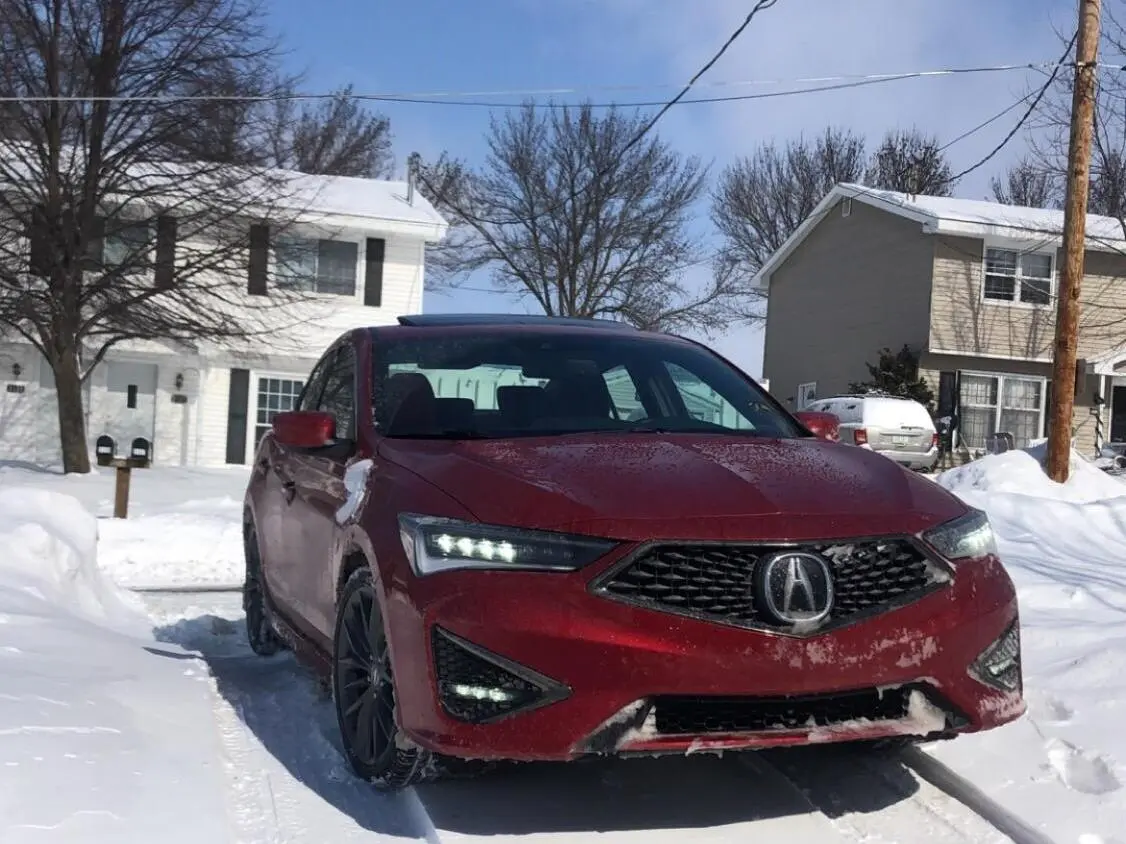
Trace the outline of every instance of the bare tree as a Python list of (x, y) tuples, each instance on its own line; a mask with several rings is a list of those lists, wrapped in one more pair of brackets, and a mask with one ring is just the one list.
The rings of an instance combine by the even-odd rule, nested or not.
[(273, 166), (307, 173), (374, 178), (388, 178), (393, 170), (392, 140), (389, 121), (385, 116), (371, 112), (353, 94), (352, 86), (347, 86), (314, 107), (295, 108), (293, 99), (280, 99), (276, 101), (270, 133)]
[(865, 141), (846, 130), (832, 127), (814, 139), (799, 137), (780, 148), (772, 142), (764, 144), (751, 156), (737, 161), (723, 172), (712, 195), (711, 218), (725, 241), (722, 254), (725, 263), (742, 283), (746, 283), (811, 213), (824, 196), (838, 183), (861, 181), (865, 158)]
[(991, 189), (995, 200), (1000, 203), (1015, 206), (1050, 209), (1060, 207), (1061, 194), (1059, 180), (1056, 174), (1046, 170), (1034, 161), (1026, 157), (1020, 160), (1006, 170), (1002, 176), (991, 178)]
[(530, 105), (493, 119), (487, 140), (489, 156), (479, 171), (446, 156), (418, 168), (420, 185), (451, 221), (450, 246), (431, 258), (430, 269), (444, 282), (455, 285), (472, 272), (488, 268), (497, 288), (531, 298), (549, 315), (614, 318), (648, 328), (713, 330), (731, 321), (737, 292), (727, 275), (720, 275), (696, 289), (690, 289), (690, 269), (707, 261), (689, 224), (693, 207), (704, 191), (705, 169), (697, 159), (685, 159), (652, 133), (634, 144), (645, 118), (611, 109), (598, 115), (591, 106), (542, 110)]
[[(1088, 212), (1119, 219), (1126, 233), (1126, 82), (1118, 73), (1099, 74), (1096, 98)], [(1028, 127), (1028, 139), (1031, 152), (1029, 163), (1055, 183), (1060, 184), (1066, 176), (1074, 67), (1065, 64)], [(1104, 3), (1099, 51), (1100, 61), (1109, 65), (1126, 63), (1126, 25), (1122, 16), (1126, 5), (1122, 0), (1109, 0)], [(1074, 35), (1059, 34), (1060, 44), (1074, 44)]]
[(300, 77), (279, 75), (267, 64), (248, 73), (246, 68), (223, 65), (211, 71), (196, 87), (203, 93), (256, 99), (212, 99), (191, 104), (194, 119), (183, 123), (176, 145), (180, 153), (191, 159), (249, 164), (314, 174), (382, 178), (390, 177), (394, 167), (390, 121), (385, 116), (368, 110), (349, 85), (314, 103), (300, 102), (297, 87)]
[(222, 117), (216, 106), (178, 99), (220, 80), (227, 91), (255, 91), (271, 76), (277, 53), (263, 28), (260, 10), (248, 0), (0, 0), (0, 96), (22, 98), (4, 105), (0, 157), (0, 332), (33, 344), (54, 371), (64, 471), (87, 472), (89, 463), (82, 397), (84, 380), (114, 346), (132, 341), (155, 340), (179, 342), (246, 340), (273, 325), (265, 316), (277, 316), (278, 298), (255, 295), (264, 291), (266, 225), (282, 224), (281, 207), (294, 207), (305, 187), (239, 161), (237, 146), (221, 157), (229, 160), (199, 163), (192, 158), (188, 129)]
[(953, 191), (952, 171), (936, 138), (924, 135), (918, 129), (889, 131), (873, 154), (864, 177), (865, 184), (871, 187), (917, 195), (950, 196)]

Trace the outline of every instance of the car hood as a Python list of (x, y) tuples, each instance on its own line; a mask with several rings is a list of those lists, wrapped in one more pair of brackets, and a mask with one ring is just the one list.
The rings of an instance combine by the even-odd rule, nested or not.
[(781, 440), (717, 436), (599, 434), (528, 439), (449, 441), (384, 440), (383, 456), (413, 471), (460, 502), (482, 522), (582, 533), (626, 540), (669, 538), (696, 539), (814, 539), (913, 533), (965, 513), (966, 506), (932, 481), (906, 471), (881, 455), (865, 449), (809, 438)]

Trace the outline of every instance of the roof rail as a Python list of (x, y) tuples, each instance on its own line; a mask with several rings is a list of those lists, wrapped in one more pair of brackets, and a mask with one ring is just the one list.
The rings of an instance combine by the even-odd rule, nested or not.
[(472, 313), (468, 314), (420, 314), (398, 316), (399, 325), (417, 327), (487, 326), (521, 325), (538, 326), (564, 326), (594, 328), (601, 328), (632, 331), (637, 329), (628, 323), (593, 318), (561, 317), (541, 315)]

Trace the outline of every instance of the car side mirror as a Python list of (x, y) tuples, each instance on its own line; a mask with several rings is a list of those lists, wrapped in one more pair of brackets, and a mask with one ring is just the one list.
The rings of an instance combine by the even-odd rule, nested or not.
[(835, 414), (823, 412), (809, 411), (798, 411), (794, 415), (808, 430), (820, 438), (835, 442), (839, 442), (839, 419)]
[(284, 411), (275, 415), (272, 425), (277, 442), (283, 446), (299, 449), (318, 449), (333, 445), (336, 441), (336, 420), (332, 414), (319, 411)]

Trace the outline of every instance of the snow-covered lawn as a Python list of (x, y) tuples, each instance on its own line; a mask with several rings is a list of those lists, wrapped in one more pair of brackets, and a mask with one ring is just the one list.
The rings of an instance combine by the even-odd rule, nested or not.
[(112, 519), (116, 470), (100, 467), (88, 476), (63, 476), (57, 472), (0, 464), (0, 489), (15, 485), (50, 489), (74, 496), (99, 519), (98, 563), (118, 585), (130, 587), (200, 585), (238, 585), (243, 581), (243, 559), (241, 525), (242, 500), (250, 471), (245, 466), (205, 470), (161, 468), (132, 471), (129, 519)]
[[(246, 653), (237, 594), (148, 597), (146, 606), (120, 587), (237, 583), (243, 578), (239, 522), (246, 469), (135, 471), (131, 518), (112, 520), (113, 471), (76, 478), (9, 466), (0, 470), (0, 767), (0, 842), (170, 841), (174, 842), (480, 840), (501, 841), (602, 842), (775, 841), (985, 842), (1005, 840), (903, 769), (859, 764), (828, 748), (781, 758), (770, 754), (521, 769), (474, 783), (449, 783), (394, 797), (380, 796), (350, 776), (338, 752), (330, 708), (289, 655), (260, 661)], [(1032, 453), (1017, 452), (984, 459), (936, 480), (991, 515), (1007, 565), (1019, 587), (1029, 715), (1012, 725), (925, 749), (1056, 844), (1126, 844), (1126, 485), (1077, 458), (1071, 483), (1061, 489), (1045, 479)], [(796, 791), (779, 770), (805, 781)]]

